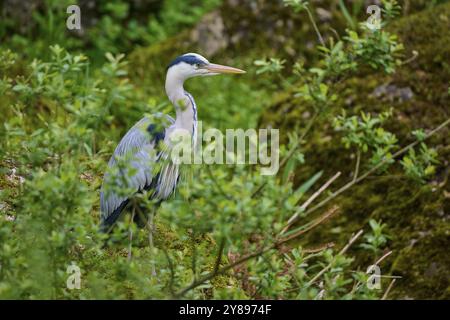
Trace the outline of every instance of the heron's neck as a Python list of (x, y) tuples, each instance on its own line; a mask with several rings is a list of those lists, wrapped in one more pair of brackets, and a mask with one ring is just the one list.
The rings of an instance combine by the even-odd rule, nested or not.
[(185, 79), (181, 78), (174, 73), (169, 70), (166, 79), (165, 88), (167, 96), (174, 106), (176, 110), (176, 118), (175, 123), (178, 128), (183, 128), (189, 131), (193, 130), (194, 125), (196, 121), (196, 107), (192, 97), (185, 91), (183, 85)]

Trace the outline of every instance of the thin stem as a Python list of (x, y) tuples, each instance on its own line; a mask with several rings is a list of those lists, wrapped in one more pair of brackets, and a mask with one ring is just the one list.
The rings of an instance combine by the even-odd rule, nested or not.
[[(294, 237), (290, 237), (279, 240), (274, 242), (266, 247), (258, 250), (251, 254), (245, 256), (221, 268), (217, 267), (218, 265), (216, 259), (216, 264), (214, 270), (202, 277), (196, 280), (190, 285), (178, 292), (175, 296), (177, 298), (181, 297), (191, 290), (199, 286), (217, 276), (225, 273), (229, 270), (239, 265), (248, 261), (264, 254), (271, 250), (276, 249), (282, 245), (292, 240), (305, 232), (299, 234)], [(327, 244), (326, 247), (332, 246), (332, 244)], [(315, 253), (318, 250), (314, 250)]]
[(357, 179), (359, 172), (360, 164), (361, 154), (360, 150), (357, 150), (357, 154), (355, 170), (353, 178), (353, 182), (354, 181)]
[[(305, 228), (298, 231), (292, 234), (287, 235), (281, 239), (285, 240), (290, 240), (296, 238), (301, 235), (311, 230), (317, 226), (330, 218), (340, 211), (338, 206), (333, 206), (332, 208), (327, 211), (321, 216), (315, 220), (309, 225)], [(280, 233), (280, 237), (282, 234), (284, 233)]]
[(321, 194), (341, 175), (341, 172), (337, 172), (333, 177), (328, 180), (325, 184), (306, 201), (304, 202), (300, 208), (303, 210), (304, 210)]
[[(386, 158), (381, 161), (376, 165), (367, 171), (356, 179), (349, 182), (325, 199), (307, 211), (306, 214), (309, 214), (314, 211), (322, 207), (330, 201), (335, 198), (339, 195), (347, 190), (354, 185), (360, 182), (369, 176), (391, 160), (391, 159)], [(394, 159), (407, 152), (413, 148), (417, 145), (423, 141), (421, 140), (416, 140), (410, 144), (393, 154), (392, 159)], [(427, 134), (423, 140), (427, 139), (435, 134), (450, 124), (450, 118), (449, 118)], [(299, 218), (297, 217), (293, 222)]]
[[(378, 265), (377, 266), (389, 256), (391, 255), (393, 251), (389, 251), (386, 253), (375, 262), (374, 265)], [(352, 294), (360, 287), (361, 283), (360, 281), (356, 281), (353, 287), (351, 292)]]
[(341, 172), (338, 172), (331, 178), (317, 191), (306, 201), (301, 206), (288, 221), (286, 226), (285, 226), (281, 232), (281, 234), (285, 233), (292, 224), (294, 220), (296, 220), (300, 213), (304, 212), (309, 205), (321, 194), (341, 175)]
[(361, 230), (353, 236), (347, 244), (330, 263), (319, 272), (309, 281), (307, 285), (308, 287), (310, 286), (320, 278), (324, 273), (330, 269), (335, 261), (337, 256), (344, 254), (357, 239), (362, 235), (363, 231), (364, 230)]
[(383, 261), (389, 256), (391, 255), (393, 251), (389, 251), (386, 253), (380, 258), (375, 262), (375, 265), (378, 265)]
[(311, 12), (307, 6), (305, 6), (305, 10), (307, 11), (309, 18), (312, 24), (315, 31), (322, 46), (325, 47), (325, 43), (321, 34), (316, 24), (313, 16)]
[(225, 245), (225, 237), (222, 237), (219, 247), (218, 253), (214, 267), (213, 272), (217, 272), (220, 266), (221, 261)]
[(301, 143), (311, 129), (318, 116), (318, 115), (317, 111), (310, 120), (309, 120), (307, 125), (302, 134), (299, 138), (297, 142), (282, 161), (281, 161), (279, 166), (280, 168), (284, 166), (290, 159), (298, 149), (300, 147)]
[[(184, 295), (191, 290), (210, 280), (218, 275), (222, 274), (235, 267), (236, 266), (246, 262), (276, 248), (293, 239), (290, 237), (275, 242), (268, 246), (252, 253), (239, 259), (234, 262), (216, 270), (214, 270), (195, 281), (190, 285), (181, 290), (177, 294), (173, 295), (178, 298)], [(324, 200), (314, 207), (307, 211), (309, 213), (315, 211), (346, 190), (356, 183), (360, 182), (387, 162), (389, 159), (385, 159), (377, 165), (355, 180), (350, 182), (344, 186), (335, 193)], [(350, 247), (362, 234), (364, 230), (360, 230), (356, 235), (352, 237), (345, 247), (339, 252), (339, 255), (344, 254)], [(427, 139), (445, 127), (450, 123), (450, 118), (428, 133), (424, 138)], [(393, 159), (401, 155), (421, 142), (422, 141), (416, 141), (403, 148), (393, 155)], [(315, 282), (318, 278), (330, 268), (333, 262), (327, 266), (318, 273), (308, 284), (310, 285)]]
[(238, 265), (239, 265), (245, 262), (261, 255), (275, 248), (277, 245), (271, 245), (271, 246), (260, 250), (252, 254), (246, 256), (215, 271), (213, 271), (195, 281), (190, 285), (183, 289), (175, 295), (178, 298), (182, 296), (191, 290), (197, 287), (205, 282), (210, 280), (216, 276), (224, 273)]
[(414, 54), (411, 57), (406, 60), (402, 62), (401, 61), (401, 65), (409, 64), (410, 63), (417, 59), (419, 55), (418, 51), (414, 50), (413, 50), (412, 54)]
[(386, 300), (388, 295), (394, 284), (396, 280), (397, 279), (393, 279), (390, 283), (386, 291), (381, 299), (382, 300)]

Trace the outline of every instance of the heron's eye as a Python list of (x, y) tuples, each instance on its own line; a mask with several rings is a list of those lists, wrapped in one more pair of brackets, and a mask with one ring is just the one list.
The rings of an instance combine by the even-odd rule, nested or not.
[(194, 66), (197, 70), (200, 66), (200, 64), (196, 63), (195, 65), (194, 63)]

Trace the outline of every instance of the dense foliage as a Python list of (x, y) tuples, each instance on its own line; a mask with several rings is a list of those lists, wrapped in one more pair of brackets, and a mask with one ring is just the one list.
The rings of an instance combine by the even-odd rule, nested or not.
[[(143, 19), (129, 15), (132, 8), (126, 1), (113, 1), (99, 5), (100, 19), (84, 37), (67, 38), (58, 28), (65, 23), (65, 1), (46, 1), (46, 11), (38, 11), (34, 16), (37, 29), (32, 33), (7, 34), (14, 28), (15, 20), (0, 21), (0, 37), (9, 41), (0, 47), (0, 109), (4, 120), (0, 129), (0, 298), (36, 298), (129, 299), (170, 298), (371, 299), (385, 298), (389, 294), (391, 279), (382, 278), (383, 290), (374, 289), (369, 284), (376, 282), (367, 271), (368, 265), (355, 265), (349, 247), (364, 252), (374, 264), (380, 264), (391, 252), (386, 248), (391, 238), (383, 221), (371, 220), (361, 231), (346, 235), (347, 243), (311, 243), (305, 246), (296, 241), (301, 236), (339, 214), (340, 208), (333, 202), (338, 195), (373, 174), (383, 174), (395, 167), (417, 184), (426, 184), (433, 176), (439, 163), (437, 151), (426, 140), (447, 126), (448, 119), (433, 131), (412, 128), (413, 143), (402, 146), (394, 133), (383, 127), (393, 112), (388, 104), (377, 114), (340, 110), (339, 115), (330, 109), (338, 98), (337, 84), (352, 75), (367, 72), (390, 74), (401, 68), (406, 58), (398, 36), (384, 29), (370, 30), (365, 22), (358, 25), (342, 3), (350, 24), (343, 34), (325, 38), (317, 27), (310, 1), (285, 0), (283, 5), (309, 20), (317, 37), (316, 61), (308, 63), (299, 59), (291, 70), (285, 70), (286, 59), (262, 56), (246, 67), (255, 78), (255, 84), (229, 78), (207, 81), (196, 79), (189, 88), (194, 94), (208, 84), (208, 93), (199, 92), (200, 116), (208, 127), (226, 128), (255, 127), (264, 108), (262, 98), (269, 98), (275, 82), (311, 108), (308, 125), (282, 133), (284, 145), (280, 147), (281, 169), (275, 177), (262, 176), (255, 166), (196, 165), (189, 167), (177, 194), (156, 210), (154, 238), (149, 241), (149, 228), (139, 229), (127, 213), (109, 236), (99, 232), (99, 189), (107, 161), (122, 134), (143, 115), (157, 112), (174, 113), (160, 88), (148, 89), (130, 79), (130, 68), (124, 52), (131, 51), (133, 44), (147, 45), (162, 41), (195, 23), (205, 13), (219, 5), (219, 1), (164, 1), (157, 14)], [(352, 149), (356, 155), (355, 167), (348, 183), (333, 192), (328, 192), (329, 185), (340, 176), (324, 177), (322, 171), (315, 172), (299, 183), (294, 173), (309, 160), (301, 149), (318, 119), (325, 120), (341, 138), (342, 153)], [(132, 198), (130, 210), (155, 211), (156, 204), (144, 192)], [(400, 14), (396, 1), (385, 1), (384, 9), (389, 22)], [(70, 288), (74, 267), (81, 272), (81, 289)]]

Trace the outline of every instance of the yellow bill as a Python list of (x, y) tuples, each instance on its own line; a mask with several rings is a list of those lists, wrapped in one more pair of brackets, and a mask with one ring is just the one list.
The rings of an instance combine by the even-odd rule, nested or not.
[(206, 69), (211, 72), (215, 73), (232, 74), (239, 74), (246, 73), (246, 71), (236, 68), (233, 67), (216, 64), (210, 63), (203, 67)]

